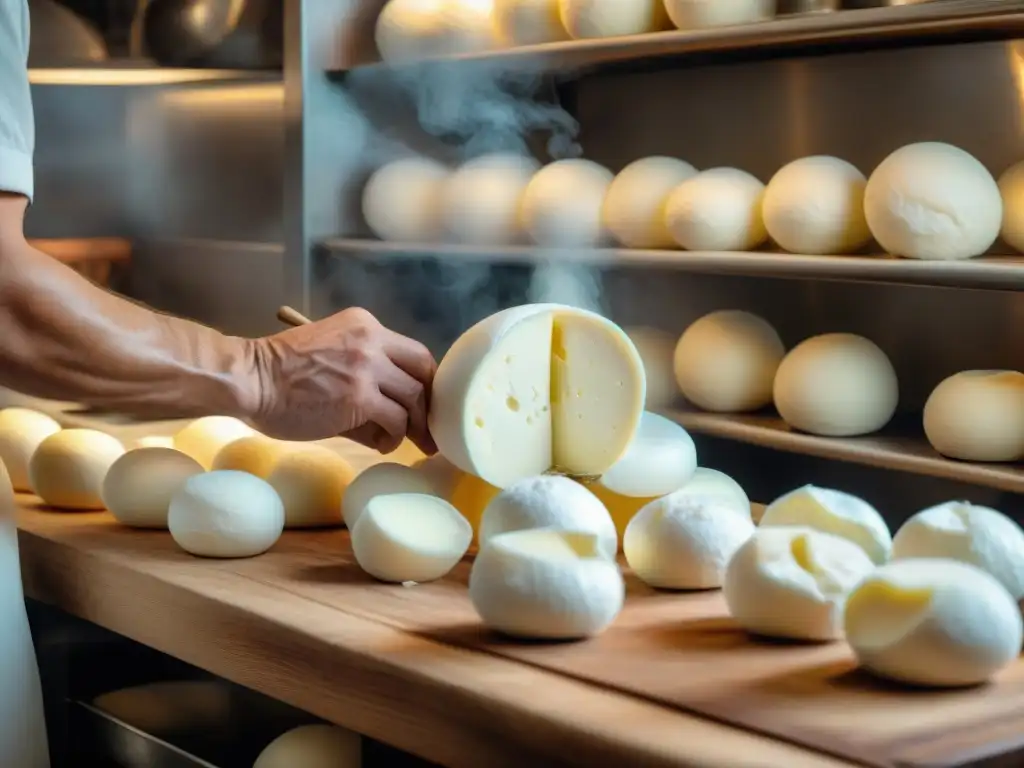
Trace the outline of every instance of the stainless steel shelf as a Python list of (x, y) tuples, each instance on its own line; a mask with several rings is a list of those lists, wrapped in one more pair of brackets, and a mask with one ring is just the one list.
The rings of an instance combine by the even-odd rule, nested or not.
[(447, 261), (486, 262), (498, 264), (532, 264), (557, 259), (607, 268), (656, 268), (698, 273), (919, 285), (1015, 291), (1024, 289), (1024, 256), (997, 256), (960, 261), (921, 261), (884, 256), (820, 256), (765, 252), (705, 252), (608, 249), (590, 249), (578, 251), (551, 251), (525, 246), (482, 248), (453, 245), (393, 243), (367, 239), (334, 238), (321, 242), (321, 249), (334, 257), (379, 262), (384, 260), (434, 258)]

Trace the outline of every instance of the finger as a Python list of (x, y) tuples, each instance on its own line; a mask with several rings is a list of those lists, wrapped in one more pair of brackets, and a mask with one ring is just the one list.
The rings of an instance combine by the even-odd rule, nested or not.
[(433, 444), (427, 424), (427, 409), (426, 390), (420, 382), (389, 361), (383, 368), (378, 377), (378, 386), (384, 395), (404, 407), (407, 414), (407, 436), (419, 447), (427, 453), (434, 452)]
[(423, 384), (428, 391), (437, 367), (436, 362), (427, 348), (419, 342), (384, 328), (382, 332), (382, 348), (387, 355), (398, 367)]
[(377, 443), (374, 447), (384, 455), (395, 450), (406, 436), (408, 431), (408, 414), (405, 408), (395, 401), (378, 391), (374, 397), (369, 398), (367, 416), (368, 421), (378, 425), (382, 431), (378, 436)]
[(376, 450), (378, 444), (380, 443), (382, 434), (385, 434), (380, 426), (371, 422), (367, 422), (346, 432), (342, 433), (342, 437), (346, 438), (372, 449)]

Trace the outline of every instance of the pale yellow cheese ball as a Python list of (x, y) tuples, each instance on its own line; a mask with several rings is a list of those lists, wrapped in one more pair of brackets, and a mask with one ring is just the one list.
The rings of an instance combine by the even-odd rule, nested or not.
[(102, 484), (102, 498), (104, 505), (120, 523), (131, 527), (166, 529), (168, 510), (172, 497), (189, 478), (204, 472), (203, 467), (191, 457), (175, 449), (159, 447), (133, 449), (119, 457), (111, 466)]
[(288, 449), (288, 444), (272, 439), (260, 434), (253, 434), (230, 442), (218, 451), (212, 462), (211, 470), (231, 470), (242, 471), (265, 479), (271, 474), (279, 459)]
[(675, 243), (665, 221), (666, 204), (675, 189), (684, 182), (696, 176), (697, 170), (689, 163), (672, 157), (652, 156), (630, 163), (617, 174), (608, 188), (602, 207), (602, 215), (605, 226), (624, 247), (640, 249), (660, 249), (675, 248)]
[(119, 440), (105, 433), (88, 429), (67, 429), (54, 434), (44, 440), (35, 451), (29, 463), (29, 478), (33, 491), (47, 505), (58, 509), (77, 510), (99, 510), (104, 508), (102, 489), (105, 478), (110, 468), (126, 451)]
[(1024, 458), (1024, 373), (1008, 370), (973, 370), (958, 373), (943, 380), (931, 393), (924, 408), (923, 423), (926, 436), (934, 449), (947, 457), (968, 461), (991, 462), (1014, 462)]
[(344, 458), (326, 447), (311, 445), (303, 447), (282, 455), (267, 480), (281, 498), (285, 508), (285, 528), (305, 528), (338, 526), (343, 525), (342, 502), (345, 491), (356, 475), (355, 470)]
[(480, 525), (483, 513), (492, 499), (500, 493), (500, 489), (473, 475), (466, 473), (461, 473), (461, 477), (455, 485), (449, 502), (469, 521), (474, 533), (474, 540), (478, 541)]
[(205, 469), (209, 470), (217, 453), (225, 446), (235, 440), (255, 434), (255, 430), (236, 418), (223, 416), (211, 416), (194, 420), (174, 436), (174, 447), (198, 461)]
[(0, 410), (0, 462), (5, 465), (13, 487), (16, 491), (27, 492), (31, 491), (28, 470), (29, 461), (36, 448), (47, 438), (61, 430), (60, 424), (47, 415), (25, 408), (12, 407)]
[(1019, 252), (1024, 253), (1024, 161), (1020, 161), (1009, 168), (999, 178), (998, 185), (1003, 205), (1000, 235), (1007, 244)]

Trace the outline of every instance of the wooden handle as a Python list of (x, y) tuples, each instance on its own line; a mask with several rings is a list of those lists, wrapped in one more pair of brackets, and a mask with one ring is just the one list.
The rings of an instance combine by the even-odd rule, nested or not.
[(295, 327), (310, 324), (312, 321), (301, 313), (289, 306), (285, 305), (280, 307), (277, 312), (277, 318), (283, 323)]

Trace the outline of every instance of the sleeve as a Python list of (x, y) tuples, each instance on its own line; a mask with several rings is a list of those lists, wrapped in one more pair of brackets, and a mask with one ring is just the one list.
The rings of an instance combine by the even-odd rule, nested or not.
[(22, 194), (32, 200), (34, 188), (32, 156), (34, 148), (34, 122), (27, 70), (29, 39), (29, 16), (27, 0), (0, 0), (0, 191)]

